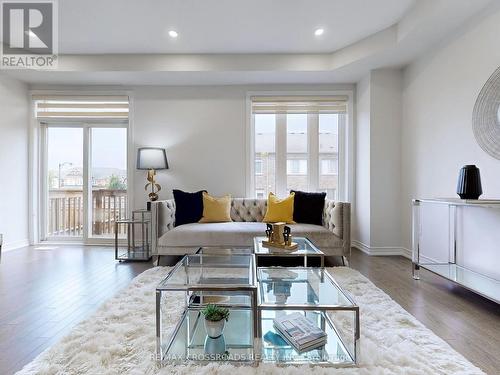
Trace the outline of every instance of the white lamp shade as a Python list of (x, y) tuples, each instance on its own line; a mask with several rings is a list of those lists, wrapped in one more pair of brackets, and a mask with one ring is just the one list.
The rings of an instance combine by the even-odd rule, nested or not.
[(137, 169), (142, 170), (146, 170), (153, 169), (157, 170), (169, 168), (165, 149), (163, 148), (148, 147), (138, 148), (137, 157)]

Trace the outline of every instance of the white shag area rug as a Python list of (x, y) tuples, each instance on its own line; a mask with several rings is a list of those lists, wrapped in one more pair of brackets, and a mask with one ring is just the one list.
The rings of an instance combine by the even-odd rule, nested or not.
[[(100, 307), (94, 315), (77, 325), (73, 331), (52, 347), (41, 354), (32, 362), (24, 367), (18, 374), (226, 374), (233, 375), (236, 370), (241, 375), (260, 373), (268, 374), (283, 373), (290, 375), (302, 375), (306, 372), (317, 374), (422, 374), (484, 374), (481, 371), (420, 323), (387, 295), (358, 272), (346, 267), (328, 268), (329, 272), (353, 295), (360, 307), (361, 335), (361, 359), (359, 367), (338, 369), (303, 366), (278, 367), (267, 364), (256, 367), (246, 366), (234, 367), (230, 365), (211, 364), (204, 366), (171, 366), (159, 367), (154, 360), (155, 352), (155, 287), (168, 272), (168, 267), (157, 267), (144, 272), (133, 280), (130, 285)], [(171, 297), (166, 310), (170, 316), (172, 330), (181, 312), (183, 303)]]

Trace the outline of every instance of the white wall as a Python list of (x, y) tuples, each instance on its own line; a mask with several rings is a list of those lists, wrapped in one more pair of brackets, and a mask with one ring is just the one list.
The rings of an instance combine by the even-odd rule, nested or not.
[[(205, 189), (216, 195), (229, 193), (236, 196), (245, 196), (245, 96), (241, 89), (230, 87), (218, 88), (196, 87), (192, 88), (180, 87), (141, 87), (134, 90), (134, 129), (136, 146), (153, 146), (166, 147), (170, 170), (158, 171), (158, 180), (164, 190), (160, 193), (161, 198), (170, 198), (172, 187), (190, 191)], [(137, 171), (135, 175), (135, 189), (136, 205), (143, 206), (147, 196), (144, 191), (145, 171)]]
[(354, 212), (354, 229), (353, 233), (354, 245), (364, 251), (371, 254), (392, 254), (401, 252), (400, 221), (400, 163), (401, 151), (400, 146), (402, 78), (402, 72), (398, 69), (380, 69), (372, 71), (357, 84), (357, 127), (356, 150), (356, 198)]
[(353, 227), (352, 239), (364, 244), (370, 245), (370, 221), (371, 217), (370, 212), (370, 136), (371, 86), (371, 77), (369, 73), (357, 84), (356, 93), (356, 115), (356, 159), (355, 166), (356, 172), (355, 187), (355, 201), (353, 207), (353, 213), (352, 217)]
[[(354, 90), (353, 85), (263, 85), (255, 86), (145, 87), (134, 87), (134, 134), (135, 146), (157, 146), (166, 147), (170, 170), (158, 171), (158, 180), (163, 189), (160, 193), (160, 199), (170, 198), (172, 187), (190, 191), (205, 189), (216, 195), (230, 194), (242, 198), (246, 193), (246, 95), (248, 91), (311, 91)], [(136, 171), (134, 176), (135, 200), (135, 207), (144, 207), (148, 195), (144, 192), (145, 171)]]
[(27, 245), (28, 241), (28, 110), (29, 106), (27, 86), (0, 73), (0, 179), (0, 232), (4, 237), (4, 250)]
[(398, 69), (378, 69), (371, 72), (371, 135), (370, 139), (371, 201), (371, 239), (370, 246), (389, 252), (394, 251), (398, 252), (401, 246), (401, 172), (401, 140), (402, 102), (402, 71)]
[(483, 198), (500, 198), (500, 161), (489, 156), (478, 146), (473, 135), (471, 121), (474, 103), (483, 85), (496, 68), (500, 67), (500, 10), (487, 15), (482, 20), (464, 29), (455, 39), (420, 58), (405, 70), (403, 98), (402, 157), (402, 242), (404, 247), (410, 248), (411, 230), (411, 216), (410, 203), (412, 198), (455, 197), (458, 170), (465, 164), (476, 164), (481, 170), (484, 194)]

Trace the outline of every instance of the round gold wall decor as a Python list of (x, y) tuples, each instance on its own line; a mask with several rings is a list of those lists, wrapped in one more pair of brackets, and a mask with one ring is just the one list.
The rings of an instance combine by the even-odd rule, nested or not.
[(473, 127), (473, 132), (477, 142), (483, 150), (491, 156), (500, 160), (500, 68), (498, 68), (491, 76), (485, 84), (480, 93), (476, 101), (473, 111), (472, 123)]

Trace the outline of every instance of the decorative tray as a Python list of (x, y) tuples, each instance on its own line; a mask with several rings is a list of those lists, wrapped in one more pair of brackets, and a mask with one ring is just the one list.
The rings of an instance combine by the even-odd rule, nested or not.
[(289, 245), (284, 244), (286, 243), (277, 243), (269, 241), (262, 241), (262, 245), (263, 247), (272, 248), (276, 248), (286, 250), (295, 250), (298, 248), (298, 244), (294, 242), (293, 242)]

